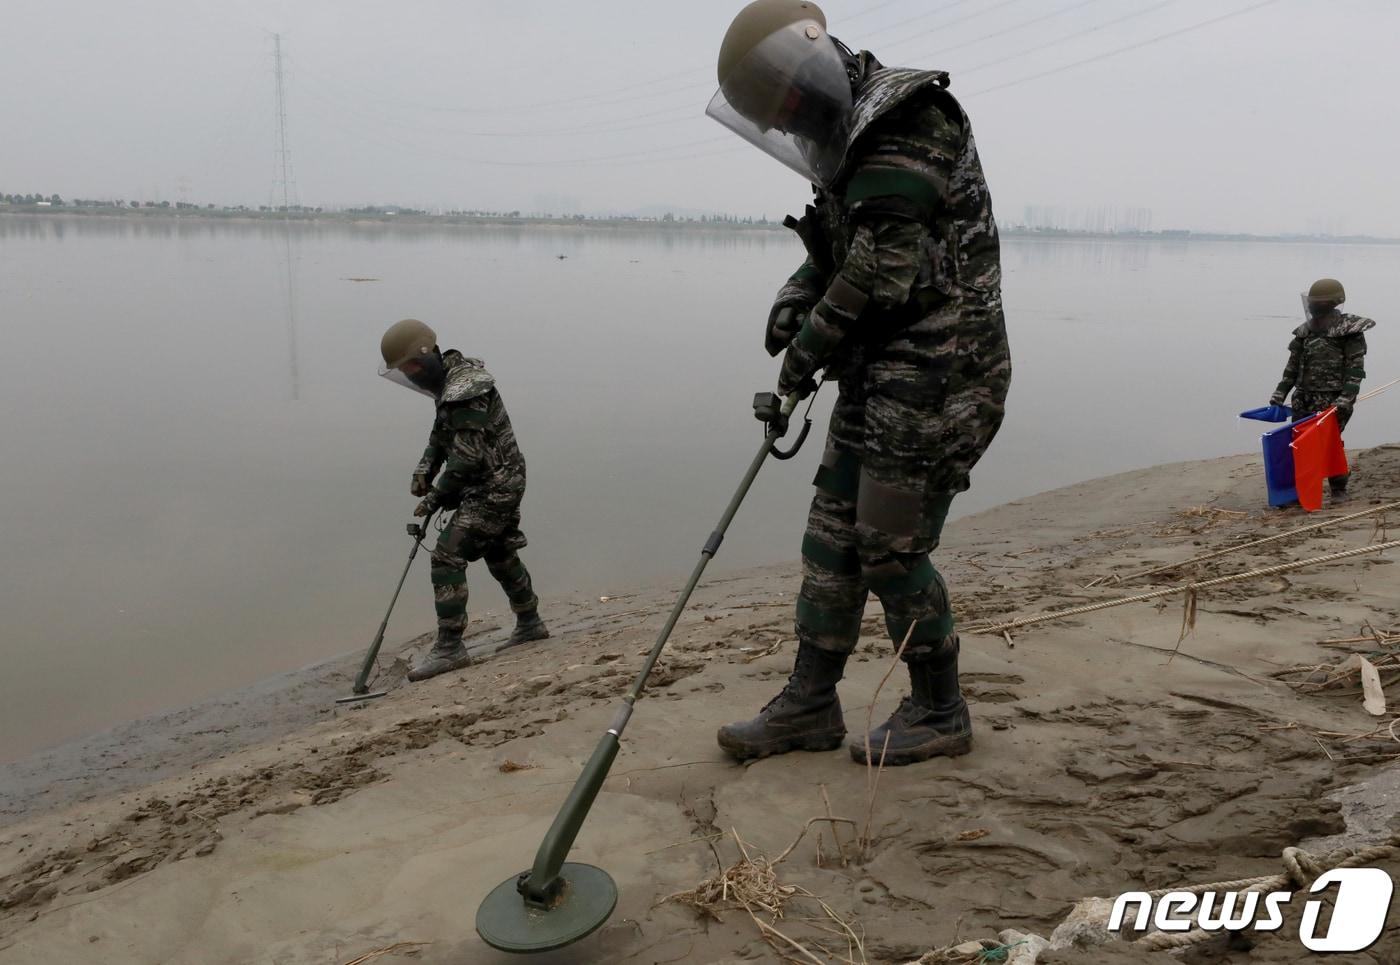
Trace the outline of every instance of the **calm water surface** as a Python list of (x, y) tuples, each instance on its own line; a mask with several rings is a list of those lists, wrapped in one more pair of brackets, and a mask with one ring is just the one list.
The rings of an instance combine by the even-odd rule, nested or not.
[[(388, 323), (409, 314), (430, 321), (447, 345), (484, 358), (497, 378), (529, 466), (524, 555), (544, 601), (569, 591), (597, 595), (683, 579), (760, 438), (749, 408), (752, 392), (772, 387), (777, 367), (760, 348), (768, 302), (802, 254), (785, 233), (303, 227), (293, 233), (294, 299), (289, 313), (285, 240), (277, 227), (8, 217), (0, 218), (0, 318), (9, 362), (0, 384), (0, 658), (0, 760), (368, 644), (410, 545), (402, 530), (415, 502), (406, 490), (433, 414), (429, 401), (376, 377), (378, 338)], [(1343, 278), (1354, 310), (1380, 320), (1371, 340), (1370, 385), (1399, 377), (1400, 247), (1012, 239), (1005, 245), (1005, 296), (1015, 372), (1007, 422), (955, 514), (1112, 471), (1254, 449), (1258, 433), (1233, 415), (1266, 401), (1280, 373), (1301, 290), (1321, 274)], [(765, 468), (711, 572), (795, 558), (821, 439), (816, 432), (801, 458)], [(399, 640), (433, 626), (427, 570), (419, 564), (400, 602), (389, 636)], [(1400, 391), (1362, 407), (1347, 438), (1355, 446), (1395, 439)], [(473, 567), (473, 615), (506, 609), (498, 587)], [(825, 422), (832, 387), (816, 405)]]

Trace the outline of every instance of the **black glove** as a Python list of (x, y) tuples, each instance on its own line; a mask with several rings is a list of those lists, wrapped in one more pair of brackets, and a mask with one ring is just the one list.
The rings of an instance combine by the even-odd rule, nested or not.
[(1282, 406), (1284, 403), (1285, 396), (1277, 393), (1275, 393), (1270, 399), (1268, 404), (1271, 406)]
[(765, 349), (771, 357), (775, 357), (790, 345), (806, 318), (807, 310), (800, 305), (791, 303), (784, 305), (775, 305), (769, 315), (765, 336)]

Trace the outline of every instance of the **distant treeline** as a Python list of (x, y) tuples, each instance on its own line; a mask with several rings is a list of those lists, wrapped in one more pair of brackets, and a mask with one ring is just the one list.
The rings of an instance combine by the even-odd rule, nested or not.
[[(271, 213), (285, 211), (289, 209), (264, 206), (255, 209), (247, 206), (218, 206), (212, 203), (203, 205), (182, 201), (171, 202), (166, 200), (156, 201), (75, 199), (66, 201), (58, 194), (47, 195), (37, 194), (0, 194), (0, 204), (18, 207), (51, 208), (55, 207), (78, 208), (97, 208), (126, 211), (132, 209), (157, 209), (202, 212)], [(297, 205), (289, 207), (292, 212), (319, 213), (323, 209)]]
[[(777, 229), (781, 225), (768, 219), (719, 214), (694, 216), (666, 212), (658, 216), (527, 213), (517, 210), (458, 209), (435, 212), (404, 206), (371, 205), (331, 210), (303, 205), (275, 206), (232, 206), (200, 205), (187, 202), (63, 199), (58, 194), (0, 194), (0, 213), (54, 213), (56, 208), (72, 214), (118, 217), (172, 216), (217, 219), (276, 220), (456, 225), (487, 224), (505, 225), (606, 226), (654, 226), (673, 228)], [(1004, 221), (999, 228), (1004, 236), (1026, 238), (1085, 238), (1158, 240), (1251, 241), (1386, 244), (1400, 243), (1400, 238), (1359, 235), (1341, 236), (1298, 233), (1267, 235), (1191, 231), (1180, 229), (1105, 232), (1033, 226)]]
[(72, 214), (117, 216), (141, 216), (169, 214), (220, 219), (239, 218), (279, 220), (401, 223), (420, 224), (482, 224), (619, 225), (623, 224), (656, 225), (671, 227), (778, 228), (777, 224), (766, 219), (722, 214), (693, 216), (667, 212), (658, 216), (636, 215), (560, 215), (513, 210), (457, 209), (435, 212), (404, 206), (372, 205), (331, 210), (301, 205), (252, 207), (243, 205), (233, 206), (199, 205), (187, 202), (99, 200), (76, 199), (66, 202), (57, 195), (0, 195), (0, 212), (53, 213), (56, 208)]

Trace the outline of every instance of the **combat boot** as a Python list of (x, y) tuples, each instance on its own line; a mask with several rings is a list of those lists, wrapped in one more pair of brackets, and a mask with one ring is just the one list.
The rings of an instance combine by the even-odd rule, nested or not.
[(847, 655), (824, 650), (806, 642), (799, 642), (793, 670), (783, 690), (763, 707), (755, 718), (722, 726), (717, 733), (718, 745), (738, 760), (757, 759), (794, 750), (824, 751), (839, 748), (846, 734), (843, 715), (835, 688), (843, 675)]
[(440, 635), (433, 647), (424, 655), (422, 659), (410, 667), (407, 675), (409, 681), (417, 682), (470, 665), (473, 661), (460, 637), (446, 639)]
[(1328, 482), (1331, 495), (1336, 502), (1344, 501), (1348, 498), (1347, 491), (1348, 477), (1343, 476), (1329, 478)]
[(869, 760), (864, 739), (850, 744), (851, 757), (858, 763), (880, 762), (883, 748), (885, 765), (898, 766), (927, 760), (935, 756), (958, 756), (971, 751), (972, 741), (970, 713), (959, 687), (957, 663), (959, 644), (956, 635), (950, 644), (930, 654), (906, 655), (905, 660), (911, 679), (911, 694), (904, 698), (888, 720), (869, 734)]
[(517, 616), (517, 623), (506, 644), (508, 648), (528, 642), (549, 638), (549, 633), (546, 626), (535, 610)]

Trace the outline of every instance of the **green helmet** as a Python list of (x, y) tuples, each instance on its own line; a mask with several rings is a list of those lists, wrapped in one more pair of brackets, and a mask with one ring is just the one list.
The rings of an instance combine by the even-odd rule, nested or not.
[(1307, 299), (1310, 304), (1329, 303), (1333, 305), (1341, 304), (1346, 298), (1344, 288), (1340, 281), (1330, 278), (1322, 278), (1312, 284), (1307, 294)]
[(819, 7), (807, 0), (755, 0), (742, 9), (731, 24), (720, 46), (717, 69), (720, 88), (705, 113), (812, 181), (822, 185), (833, 175), (843, 157), (853, 104), (853, 93), (843, 53), (827, 32), (826, 19)]
[(738, 107), (745, 101), (763, 109), (763, 113), (775, 113), (777, 105), (768, 105), (775, 92), (767, 88), (749, 91), (743, 89), (754, 85), (754, 79), (737, 69), (741, 61), (762, 42), (784, 28), (813, 20), (825, 32), (826, 18), (820, 8), (806, 0), (754, 0), (741, 10), (729, 27), (721, 44), (718, 60), (718, 80), (732, 104)]
[(410, 318), (401, 320), (390, 326), (381, 339), (381, 352), (385, 368), (396, 369), (406, 361), (431, 354), (437, 343), (437, 336), (433, 329), (422, 321)]
[(437, 349), (437, 337), (433, 329), (425, 323), (416, 319), (403, 319), (389, 327), (381, 339), (381, 351), (383, 362), (378, 374), (392, 381), (434, 398), (443, 385), (444, 368), (443, 361)]

